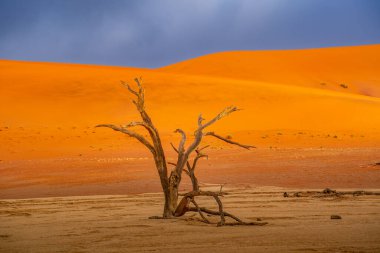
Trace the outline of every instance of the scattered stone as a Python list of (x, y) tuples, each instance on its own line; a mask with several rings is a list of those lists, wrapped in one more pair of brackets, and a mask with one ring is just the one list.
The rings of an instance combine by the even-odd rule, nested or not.
[(331, 217), (329, 218), (334, 219), (341, 219), (343, 218), (339, 215), (331, 215)]
[(336, 192), (336, 190), (333, 190), (329, 188), (325, 188), (323, 191), (324, 194), (335, 194)]
[(262, 221), (262, 219), (260, 218), (255, 219), (258, 221)]
[(294, 197), (301, 197), (301, 192), (296, 192), (295, 194), (294, 192)]
[(284, 198), (289, 197), (289, 194), (286, 192), (284, 192), (283, 197), (286, 197)]
[(360, 196), (365, 194), (365, 192), (363, 191), (354, 191), (353, 194), (353, 196)]
[(344, 84), (340, 84), (341, 87), (347, 89), (348, 87), (348, 85)]

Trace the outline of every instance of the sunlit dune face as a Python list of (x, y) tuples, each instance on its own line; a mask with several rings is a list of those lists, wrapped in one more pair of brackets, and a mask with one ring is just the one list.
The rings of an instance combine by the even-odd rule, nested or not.
[[(182, 128), (191, 135), (196, 126), (196, 119), (200, 112), (208, 120), (225, 107), (232, 104), (244, 109), (215, 124), (212, 130), (245, 143), (256, 145), (260, 149), (270, 150), (303, 147), (315, 148), (336, 147), (379, 147), (380, 139), (380, 63), (380, 45), (312, 50), (261, 52), (230, 52), (210, 55), (154, 70), (130, 68), (5, 61), (0, 61), (0, 144), (0, 165), (10, 161), (49, 158), (65, 158), (96, 161), (105, 157), (130, 157), (150, 159), (148, 152), (135, 141), (111, 130), (94, 128), (99, 123), (125, 124), (140, 118), (131, 101), (131, 96), (120, 83), (121, 79), (133, 85), (133, 77), (142, 76), (146, 94), (146, 107), (156, 126), (160, 130), (165, 148), (170, 151), (170, 142), (178, 142), (178, 136), (172, 132), (177, 128)], [(235, 149), (210, 139), (215, 151), (228, 152)], [(16, 168), (24, 165), (11, 165)]]
[(256, 81), (299, 86), (310, 87), (327, 90), (332, 90), (347, 93), (352, 93), (376, 97), (380, 97), (380, 92), (378, 74), (380, 71), (380, 45), (372, 45), (371, 46), (349, 47), (320, 49), (273, 51), (241, 51), (220, 53), (209, 55), (167, 66), (159, 69), (163, 71), (179, 73), (185, 74), (215, 76), (219, 77), (243, 80)]

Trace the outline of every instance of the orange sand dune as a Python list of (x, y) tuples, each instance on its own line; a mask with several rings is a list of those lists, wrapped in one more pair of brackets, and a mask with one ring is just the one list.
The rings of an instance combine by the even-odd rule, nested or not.
[[(136, 142), (108, 129), (94, 129), (95, 125), (102, 123), (124, 124), (139, 118), (130, 100), (131, 96), (120, 84), (120, 80), (132, 82), (133, 77), (142, 76), (146, 90), (146, 106), (158, 128), (162, 132), (165, 147), (170, 148), (169, 142), (179, 139), (172, 131), (179, 127), (191, 133), (196, 125), (196, 118), (200, 112), (207, 120), (230, 103), (244, 109), (216, 124), (212, 129), (223, 135), (231, 135), (236, 139), (255, 145), (260, 149), (277, 148), (281, 149), (309, 147), (348, 148), (378, 148), (380, 141), (380, 45), (310, 50), (223, 53), (210, 55), (154, 70), (145, 69), (68, 64), (22, 62), (5, 60), (0, 61), (0, 181), (3, 189), (24, 184), (61, 184), (79, 183), (75, 171), (88, 172), (94, 168), (89, 165), (85, 168), (67, 164), (72, 160), (101, 161), (105, 158), (120, 157), (127, 154), (137, 158), (150, 158), (148, 153)], [(105, 162), (100, 167), (107, 167), (107, 183), (118, 182), (121, 175)], [(67, 161), (52, 164), (45, 161), (40, 163), (38, 159), (59, 159)], [(213, 139), (212, 144), (222, 150), (228, 148)], [(49, 173), (64, 175), (49, 179)], [(101, 180), (101, 174), (97, 174), (92, 183)], [(149, 160), (143, 169), (151, 166), (153, 161)], [(340, 87), (339, 83), (345, 83), (349, 88)], [(378, 157), (372, 157), (370, 162), (375, 162)], [(32, 162), (34, 170), (28, 169)], [(60, 181), (56, 178), (66, 178)]]
[[(208, 55), (178, 63), (161, 68), (160, 71), (165, 71), (185, 74), (215, 76), (227, 78), (294, 85), (324, 89), (350, 93), (355, 93), (370, 96), (380, 97), (380, 45), (370, 45), (366, 46), (360, 46), (314, 49), (292, 50), (254, 51), (240, 51), (219, 53)], [(347, 85), (347, 88), (342, 87), (341, 84)]]

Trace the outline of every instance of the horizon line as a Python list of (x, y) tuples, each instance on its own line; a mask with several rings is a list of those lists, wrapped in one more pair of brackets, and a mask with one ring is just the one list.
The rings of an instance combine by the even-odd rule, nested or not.
[(159, 69), (179, 63), (206, 56), (211, 55), (223, 53), (244, 52), (264, 52), (287, 51), (309, 51), (325, 49), (347, 48), (356, 47), (376, 46), (380, 46), (380, 41), (379, 43), (357, 44), (353, 45), (333, 46), (311, 47), (299, 48), (290, 48), (278, 49), (280, 48), (272, 49), (260, 49), (246, 50), (244, 49), (240, 50), (238, 49), (236, 50), (218, 51), (196, 56), (194, 57), (188, 58), (165, 65), (153, 68), (121, 65), (112, 65), (97, 63), (86, 63), (76, 62), (54, 61), (37, 61), (21, 59), (5, 59), (0, 57), (0, 61), (9, 61), (27, 63), (46, 64), (69, 65), (76, 65), (96, 67), (102, 67), (123, 68), (127, 68), (149, 70), (155, 70)]

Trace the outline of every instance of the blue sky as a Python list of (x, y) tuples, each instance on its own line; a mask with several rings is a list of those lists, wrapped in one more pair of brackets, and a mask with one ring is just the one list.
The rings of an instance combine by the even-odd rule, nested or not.
[(0, 58), (37, 61), (62, 62), (145, 67), (154, 68), (206, 54), (223, 51), (240, 50), (288, 49), (370, 44), (380, 43), (380, 0), (124, 0), (0, 0)]

